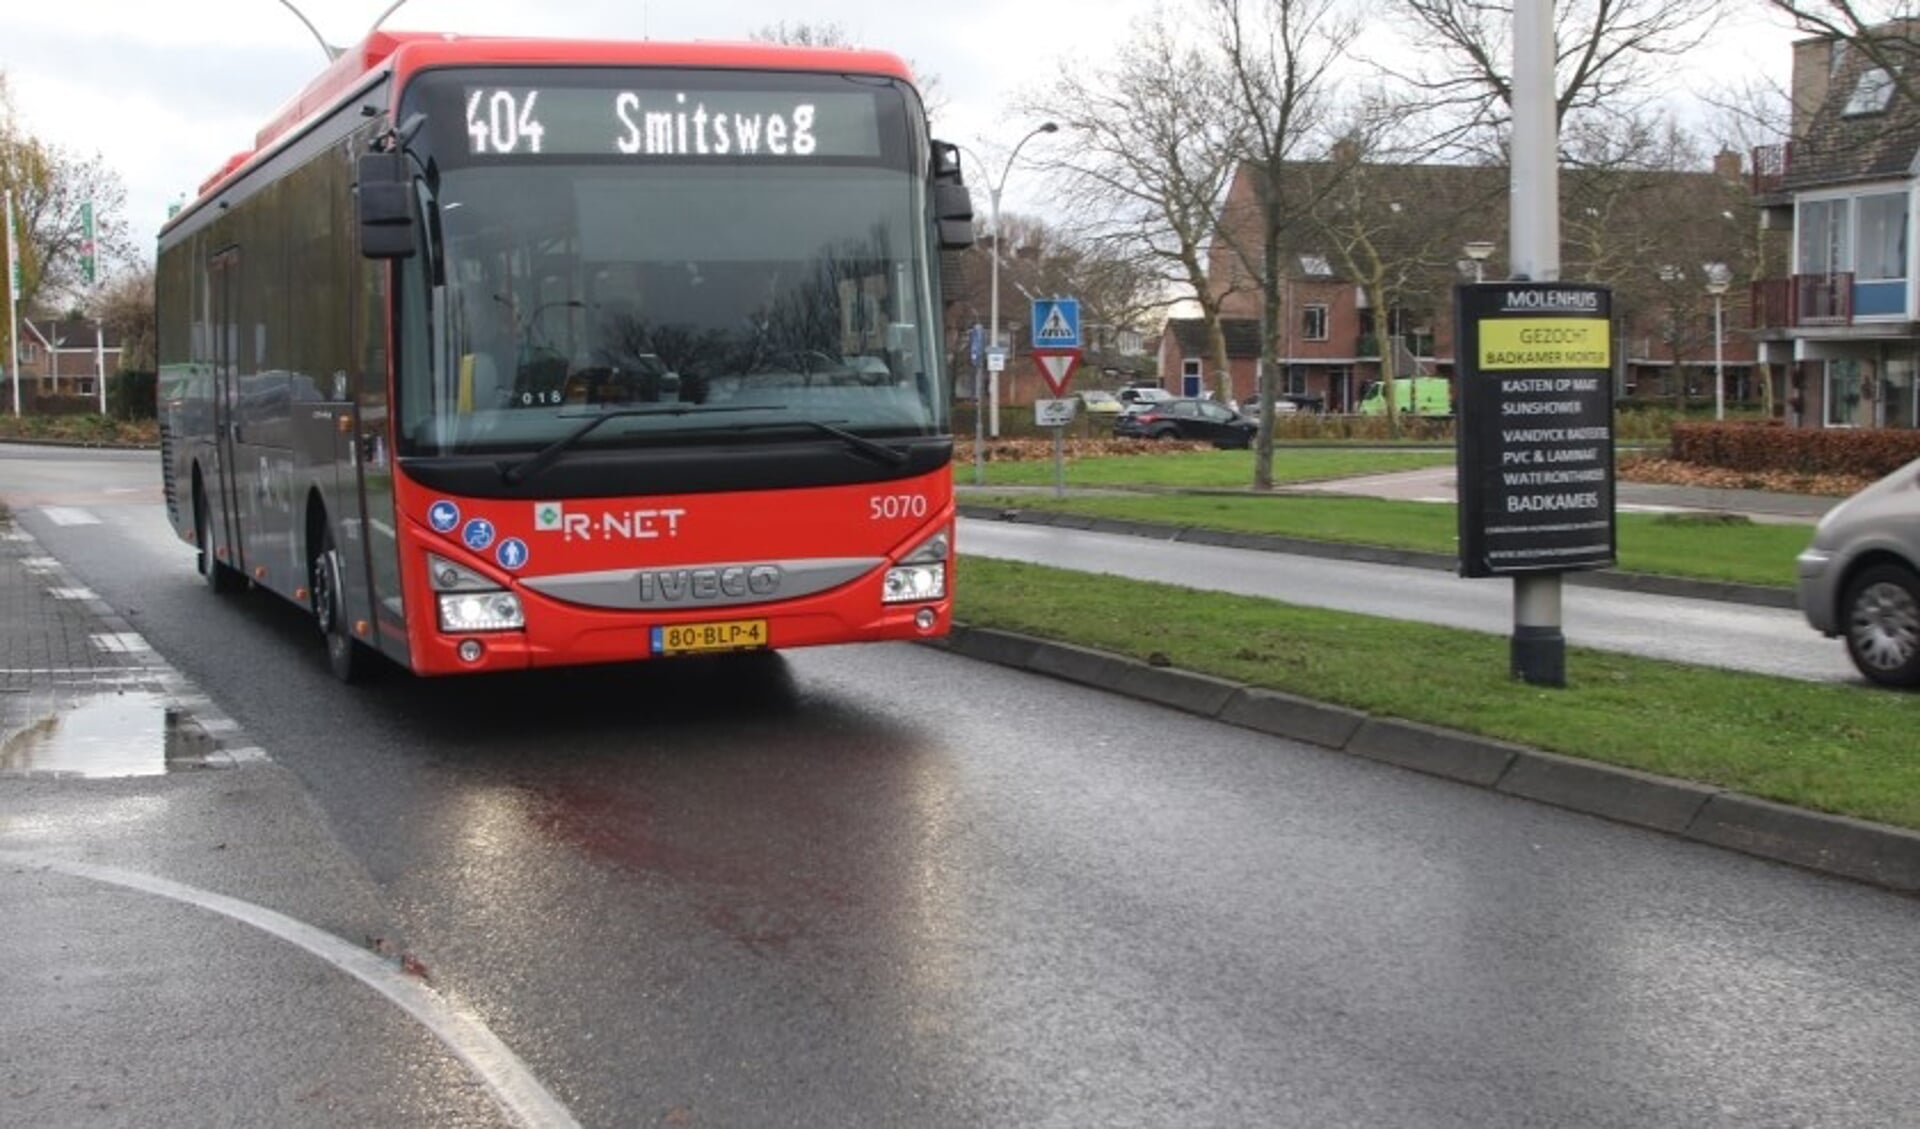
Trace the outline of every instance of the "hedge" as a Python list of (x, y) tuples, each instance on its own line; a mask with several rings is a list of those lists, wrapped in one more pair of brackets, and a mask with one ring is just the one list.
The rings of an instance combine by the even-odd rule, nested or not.
[(1671, 432), (1671, 457), (1681, 462), (1745, 472), (1779, 471), (1792, 473), (1856, 475), (1877, 479), (1920, 457), (1920, 431), (1893, 429), (1851, 429), (1791, 428), (1776, 424), (1752, 423), (1675, 423)]

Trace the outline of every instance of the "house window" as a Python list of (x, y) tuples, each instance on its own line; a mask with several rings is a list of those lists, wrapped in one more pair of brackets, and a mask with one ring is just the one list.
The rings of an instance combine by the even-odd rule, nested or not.
[(21, 339), (20, 344), (20, 361), (24, 364), (38, 363), (38, 345), (31, 340)]
[(1807, 201), (1800, 203), (1797, 221), (1796, 272), (1805, 275), (1815, 275), (1839, 273), (1850, 269), (1849, 200), (1843, 198)]
[(1863, 375), (1861, 362), (1855, 358), (1826, 361), (1825, 424), (1830, 427), (1852, 427), (1865, 425), (1864, 413), (1871, 407), (1863, 399)]
[(1884, 425), (1890, 428), (1910, 429), (1920, 426), (1920, 402), (1916, 401), (1916, 361), (1911, 357), (1886, 359), (1881, 385), (1884, 403)]
[(1895, 85), (1888, 71), (1878, 66), (1864, 71), (1860, 76), (1852, 93), (1841, 115), (1847, 117), (1878, 113), (1887, 109)]
[(1908, 212), (1908, 201), (1905, 192), (1861, 197), (1857, 200), (1856, 278), (1863, 281), (1872, 280), (1905, 279), (1906, 275)]
[(1329, 310), (1326, 305), (1306, 305), (1303, 310), (1303, 339), (1309, 341), (1324, 341), (1328, 339)]

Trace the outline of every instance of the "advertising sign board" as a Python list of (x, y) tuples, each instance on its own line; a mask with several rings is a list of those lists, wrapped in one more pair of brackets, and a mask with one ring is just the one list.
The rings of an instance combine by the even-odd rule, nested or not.
[(1458, 462), (1460, 573), (1473, 578), (1611, 567), (1616, 558), (1610, 289), (1571, 283), (1500, 282), (1460, 286), (1456, 293), (1456, 355), (1458, 362)]

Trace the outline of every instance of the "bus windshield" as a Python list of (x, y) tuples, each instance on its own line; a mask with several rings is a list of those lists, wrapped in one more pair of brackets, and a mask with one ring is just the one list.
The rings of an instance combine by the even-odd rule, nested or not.
[[(925, 141), (912, 135), (899, 88), (869, 84), (849, 93), (841, 76), (783, 76), (787, 90), (703, 89), (697, 76), (642, 74), (642, 91), (634, 74), (500, 81), (440, 75), (428, 112), (459, 115), (461, 127), (451, 138), (437, 122), (421, 191), (428, 245), (403, 271), (401, 374), (397, 389), (403, 454), (535, 451), (577, 431), (584, 445), (752, 442), (782, 434), (782, 424), (878, 437), (943, 434), (948, 426), (933, 324), (924, 164)], [(645, 132), (645, 105), (672, 104), (678, 113)], [(618, 416), (585, 434), (581, 423), (602, 413)], [(759, 151), (740, 153), (750, 125)], [(776, 131), (784, 150), (765, 149)]]

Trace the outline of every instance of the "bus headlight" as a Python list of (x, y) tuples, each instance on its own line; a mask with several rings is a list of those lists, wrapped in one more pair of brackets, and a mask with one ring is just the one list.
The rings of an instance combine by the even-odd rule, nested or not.
[(883, 588), (883, 602), (888, 604), (939, 600), (946, 596), (946, 563), (950, 550), (951, 539), (949, 531), (944, 529), (922, 543), (886, 571)]
[(478, 573), (434, 554), (428, 554), (428, 565), (431, 584), (436, 593), (440, 628), (445, 633), (460, 633), (517, 630), (525, 627), (524, 611), (519, 598)]
[(438, 596), (440, 629), (451, 634), (523, 629), (525, 625), (524, 612), (519, 598), (513, 593), (498, 590), (490, 592), (467, 592), (444, 593)]

